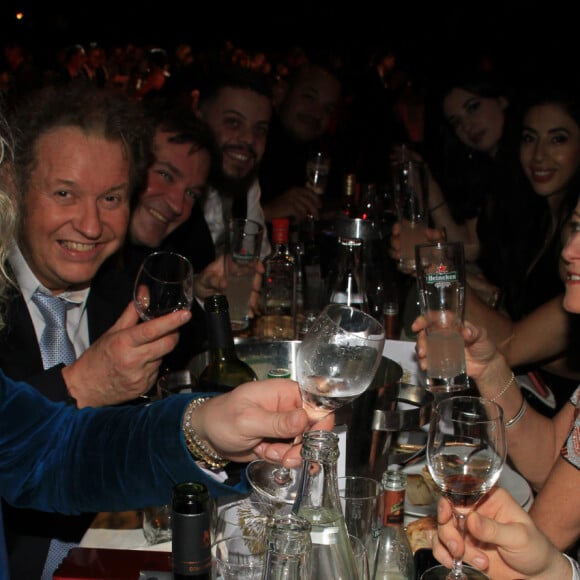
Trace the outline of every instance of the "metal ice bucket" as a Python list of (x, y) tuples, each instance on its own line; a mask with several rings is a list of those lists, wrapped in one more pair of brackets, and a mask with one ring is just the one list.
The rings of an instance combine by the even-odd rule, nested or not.
[[(402, 376), (402, 369), (399, 364), (383, 356), (375, 377), (366, 392), (350, 404), (336, 411), (336, 425), (347, 425), (347, 447), (346, 470), (347, 475), (368, 473), (372, 438), (372, 423), (376, 406), (396, 385)], [(301, 341), (265, 341), (254, 339), (236, 339), (236, 350), (239, 358), (251, 366), (260, 380), (266, 379), (269, 370), (277, 368), (289, 368), (292, 379), (296, 378), (295, 364), (296, 353)], [(191, 377), (191, 389), (195, 391), (195, 382), (209, 361), (209, 353), (203, 352), (192, 359), (189, 365)]]
[(378, 478), (392, 464), (403, 464), (424, 452), (427, 438), (427, 432), (420, 429), (429, 423), (434, 399), (433, 395), (423, 387), (400, 382), (381, 396), (376, 402), (371, 424), (372, 442), (367, 462), (369, 473)]

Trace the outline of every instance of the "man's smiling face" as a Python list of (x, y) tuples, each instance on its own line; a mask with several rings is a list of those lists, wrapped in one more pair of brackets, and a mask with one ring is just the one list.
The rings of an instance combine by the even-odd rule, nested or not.
[(170, 141), (171, 133), (157, 131), (154, 140), (154, 161), (148, 171), (146, 189), (141, 195), (131, 217), (130, 230), (130, 238), (133, 243), (157, 249), (165, 238), (189, 218), (194, 204), (204, 193), (210, 168), (210, 155), (207, 150), (198, 148), (192, 143), (174, 143)]
[(271, 114), (271, 102), (269, 98), (251, 90), (231, 87), (223, 87), (217, 96), (202, 107), (202, 116), (208, 122), (212, 129), (223, 157), (222, 168), (224, 175), (231, 180), (242, 180), (256, 172), (264, 153)]
[(121, 247), (126, 234), (129, 216), (129, 160), (122, 143), (118, 141), (109, 141), (101, 135), (86, 134), (74, 127), (60, 127), (40, 136), (36, 144), (36, 160), (30, 179), (30, 186), (23, 196), (23, 218), (19, 241), (19, 245), (28, 264), (41, 283), (56, 294), (68, 290), (88, 287), (102, 263)]

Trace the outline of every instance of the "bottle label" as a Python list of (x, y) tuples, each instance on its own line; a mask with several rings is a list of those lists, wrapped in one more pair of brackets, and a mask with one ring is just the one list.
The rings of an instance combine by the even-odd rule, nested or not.
[(384, 493), (384, 499), (383, 522), (384, 525), (398, 525), (403, 523), (404, 515), (405, 489), (400, 490), (389, 490)]
[(232, 252), (232, 257), (235, 262), (247, 262), (249, 263), (257, 261), (255, 255), (253, 252), (249, 252), (243, 247), (240, 251), (236, 252)]
[(194, 575), (202, 574), (211, 570), (211, 550), (210, 517), (208, 512), (192, 515), (173, 512), (172, 516), (173, 536), (172, 546), (173, 558), (173, 566), (175, 574)]
[(442, 265), (437, 272), (433, 273), (425, 273), (425, 279), (427, 284), (440, 285), (444, 286), (452, 282), (458, 282), (458, 275), (456, 271), (447, 271), (446, 267)]
[(311, 531), (311, 540), (313, 545), (334, 545), (339, 543), (340, 531), (338, 525), (333, 527), (326, 527), (319, 531)]
[(384, 316), (384, 321), (385, 337), (388, 339), (398, 339), (400, 336), (399, 323), (398, 314), (391, 314), (385, 311)]

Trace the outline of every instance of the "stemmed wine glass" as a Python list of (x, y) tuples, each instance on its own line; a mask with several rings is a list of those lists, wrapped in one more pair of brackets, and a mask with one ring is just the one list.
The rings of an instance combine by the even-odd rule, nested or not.
[(137, 275), (134, 288), (134, 304), (142, 320), (150, 320), (180, 309), (190, 309), (193, 299), (193, 269), (191, 263), (183, 256), (177, 253), (164, 251), (159, 251), (151, 254), (144, 260)]
[[(298, 348), (295, 361), (296, 377), (300, 387), (304, 408), (312, 425), (334, 411), (357, 398), (370, 386), (381, 360), (385, 340), (383, 327), (376, 319), (360, 310), (343, 304), (328, 304), (312, 324)], [(293, 503), (298, 477), (296, 471), (260, 460), (249, 463), (247, 470), (248, 480), (257, 493), (274, 502)]]
[[(427, 464), (432, 477), (444, 496), (450, 501), (459, 532), (465, 537), (466, 518), (482, 498), (498, 482), (506, 457), (506, 435), (502, 408), (496, 403), (483, 398), (466, 396), (454, 396), (440, 401), (432, 412), (427, 447)], [(470, 567), (464, 567), (461, 558), (455, 558), (451, 571), (441, 564), (425, 571), (420, 580), (457, 580), (486, 579), (486, 575)]]

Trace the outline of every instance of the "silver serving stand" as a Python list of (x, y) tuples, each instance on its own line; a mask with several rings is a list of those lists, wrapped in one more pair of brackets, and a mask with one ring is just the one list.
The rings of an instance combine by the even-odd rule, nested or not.
[[(400, 383), (403, 372), (399, 364), (383, 356), (376, 374), (369, 388), (358, 399), (336, 411), (335, 424), (347, 426), (347, 444), (346, 475), (365, 475), (379, 480), (387, 467), (395, 463), (403, 464), (416, 453), (421, 451), (426, 440), (426, 434), (421, 428), (430, 421), (433, 396), (422, 387)], [(236, 338), (236, 350), (239, 357), (253, 368), (260, 380), (265, 379), (272, 368), (289, 368), (292, 379), (296, 378), (294, 362), (300, 341), (266, 341), (250, 338)], [(204, 352), (193, 357), (187, 369), (166, 375), (158, 383), (158, 396), (162, 397), (179, 392), (196, 392), (197, 379), (209, 361), (209, 354)]]
[[(424, 432), (417, 431), (429, 421), (432, 399), (432, 395), (423, 388), (400, 384), (403, 370), (399, 364), (383, 356), (377, 372), (367, 391), (353, 402), (337, 411), (335, 425), (347, 425), (347, 442), (346, 475), (367, 475), (379, 479), (386, 466), (400, 459), (390, 451), (392, 436), (397, 431), (397, 439), (405, 440), (405, 433), (415, 432), (419, 435)], [(266, 341), (249, 338), (244, 339), (236, 338), (236, 349), (238, 356), (252, 367), (259, 379), (266, 379), (269, 370), (273, 368), (289, 368), (292, 379), (296, 378), (294, 362), (300, 341)], [(187, 371), (182, 371), (174, 383), (187, 382), (189, 389), (195, 391), (196, 380), (208, 362), (208, 353), (204, 352), (193, 358)]]
[(367, 463), (370, 475), (380, 479), (381, 474), (389, 467), (395, 464), (402, 466), (422, 455), (425, 449), (427, 434), (422, 428), (429, 423), (434, 399), (433, 395), (422, 387), (399, 382), (391, 389), (387, 390), (377, 402), (371, 423), (372, 443)]

